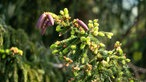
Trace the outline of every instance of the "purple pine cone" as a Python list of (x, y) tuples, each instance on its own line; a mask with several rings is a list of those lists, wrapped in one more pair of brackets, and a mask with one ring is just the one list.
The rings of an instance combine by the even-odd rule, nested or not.
[(54, 21), (53, 17), (49, 14), (47, 14), (47, 16), (49, 20), (49, 24), (54, 25)]
[(44, 12), (39, 18), (37, 22), (37, 25), (35, 25), (39, 28), (42, 28), (43, 24), (45, 20), (46, 15), (45, 14)]
[(82, 27), (83, 27), (85, 31), (89, 30), (86, 24), (81, 20), (77, 19), (77, 23)]
[(42, 28), (41, 30), (41, 34), (44, 35), (46, 31), (46, 28)]
[(54, 20), (52, 16), (48, 13), (43, 13), (39, 18), (37, 22), (37, 25), (36, 25), (40, 30), (41, 28), (41, 34), (43, 35), (45, 32), (47, 27), (49, 26), (53, 26), (54, 24)]

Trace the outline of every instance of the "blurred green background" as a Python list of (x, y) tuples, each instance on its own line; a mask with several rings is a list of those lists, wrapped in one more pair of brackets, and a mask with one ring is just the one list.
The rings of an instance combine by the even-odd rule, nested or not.
[[(49, 47), (53, 42), (59, 39), (58, 35), (55, 31), (55, 28), (51, 28), (47, 29), (47, 33), (45, 35), (41, 36), (40, 32), (36, 28), (36, 24), (37, 20), (42, 13), (48, 11), (53, 12), (59, 15), (59, 11), (64, 8), (68, 8), (70, 12), (69, 12), (72, 18), (72, 19), (77, 18), (78, 18), (82, 20), (87, 24), (89, 19), (93, 20), (94, 19), (99, 19), (100, 29), (101, 30), (112, 32), (114, 33), (114, 36), (112, 40), (108, 41), (106, 41), (107, 47), (110, 50), (115, 42), (118, 40), (118, 41), (122, 42), (122, 47), (127, 57), (131, 59), (132, 63), (128, 64), (131, 68), (131, 70), (137, 79), (138, 78), (145, 80), (146, 78), (146, 65), (145, 63), (146, 57), (146, 7), (146, 0), (0, 0), (0, 24), (2, 28), (2, 25), (4, 29), (8, 30), (7, 35), (9, 35), (9, 38), (4, 34), (5, 39), (2, 46), (4, 48), (9, 48), (13, 46), (16, 46), (24, 51), (25, 58), (30, 62), (28, 63), (35, 62), (40, 63), (41, 59), (37, 60), (37, 58), (39, 59), (39, 57), (46, 58), (41, 56), (45, 54), (50, 54)], [(57, 60), (49, 55), (47, 60), (56, 62), (59, 60)], [(15, 30), (15, 33), (10, 31)], [(11, 27), (11, 29), (8, 29), (8, 27)], [(15, 39), (12, 37), (14, 35)], [(45, 62), (45, 58), (43, 61)], [(9, 42), (8, 39), (10, 40)], [(46, 65), (48, 64), (43, 64)]]

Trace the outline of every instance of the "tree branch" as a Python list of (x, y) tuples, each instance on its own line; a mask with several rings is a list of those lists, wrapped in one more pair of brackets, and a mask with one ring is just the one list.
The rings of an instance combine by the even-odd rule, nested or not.
[(132, 63), (128, 63), (129, 67), (134, 71), (134, 76), (135, 74), (136, 78), (140, 78), (140, 74), (138, 73), (146, 73), (146, 68), (139, 67), (135, 65)]

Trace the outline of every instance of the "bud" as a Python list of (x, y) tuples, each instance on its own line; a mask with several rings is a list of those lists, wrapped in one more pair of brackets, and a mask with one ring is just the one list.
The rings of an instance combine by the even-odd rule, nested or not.
[(103, 66), (108, 67), (109, 65), (107, 61), (103, 60), (101, 61), (103, 62), (101, 62)]
[(116, 59), (123, 60), (123, 58), (119, 58), (119, 56), (114, 55), (116, 56), (111, 56), (111, 58)]
[(96, 48), (95, 47), (94, 54), (97, 54), (98, 52), (98, 48)]
[(85, 58), (83, 56), (81, 59), (81, 63), (84, 64), (85, 62)]
[(115, 77), (116, 76), (112, 75), (112, 78), (115, 79)]
[(105, 47), (105, 44), (101, 43), (98, 44), (102, 47)]
[(85, 71), (91, 71), (92, 69), (92, 65), (87, 63), (86, 65), (86, 69), (88, 70)]
[(2, 49), (0, 49), (0, 53), (4, 53), (5, 51)]
[(94, 42), (92, 42), (91, 44), (95, 50), (96, 47), (97, 49), (97, 44)]
[(92, 23), (92, 20), (87, 21), (90, 23)]
[(70, 19), (69, 14), (65, 14), (65, 17), (69, 19)]
[(72, 34), (70, 39), (76, 38), (77, 37), (73, 35)]
[(86, 42), (89, 46), (90, 44), (90, 37), (87, 37)]
[(116, 48), (120, 47), (121, 45), (122, 44), (118, 41), (117, 40), (114, 46)]
[(94, 26), (97, 27), (100, 25), (98, 23), (94, 23)]
[(122, 60), (122, 64), (125, 65), (126, 64), (125, 60)]
[(98, 32), (98, 35), (100, 36), (104, 36), (106, 35), (102, 32)]
[(121, 82), (121, 78), (117, 78), (117, 82)]
[(94, 31), (98, 31), (99, 29), (100, 28), (96, 27), (95, 26)]
[(126, 59), (126, 62), (130, 62), (131, 60), (130, 59)]
[(53, 49), (52, 54), (57, 54), (58, 52), (58, 50), (54, 50)]
[(80, 48), (81, 50), (85, 48), (86, 45), (83, 43), (81, 43)]
[(89, 28), (93, 28), (94, 27), (92, 23), (89, 23), (88, 26)]
[(72, 50), (72, 54), (75, 54), (76, 52), (76, 50)]
[(74, 35), (75, 33), (75, 31), (73, 30), (71, 30), (71, 35)]
[(60, 55), (64, 55), (63, 54), (60, 50), (59, 53)]
[(109, 56), (108, 58), (107, 56), (106, 61), (109, 62), (110, 60)]
[(75, 50), (76, 49), (76, 45), (71, 45), (71, 47), (70, 45), (71, 49)]
[(81, 69), (77, 66), (73, 66), (72, 69), (74, 71), (79, 71)]
[(97, 59), (100, 60), (103, 58), (101, 54), (99, 52), (97, 55)]
[(5, 50), (6, 54), (9, 54), (11, 52), (9, 51), (11, 50), (7, 49)]
[(11, 47), (11, 49), (10, 49), (14, 54), (18, 53), (18, 48), (16, 47)]
[(61, 15), (64, 15), (64, 13), (62, 9), (60, 12)]
[(108, 33), (106, 34), (109, 39), (111, 39), (111, 38), (113, 35), (113, 33)]
[(71, 63), (74, 61), (69, 58), (65, 56), (62, 57), (64, 58), (66, 62)]
[(123, 49), (122, 51), (121, 47), (119, 47), (116, 49), (119, 53), (119, 55), (123, 55)]
[(58, 45), (61, 43), (60, 41), (56, 41), (55, 44)]
[(52, 49), (55, 49), (57, 46), (57, 44), (53, 44), (49, 47)]
[(98, 31), (93, 31), (93, 35), (96, 36), (98, 35)]
[(96, 23), (98, 22), (98, 19), (94, 19), (93, 22)]
[(125, 73), (122, 72), (120, 72), (119, 75), (121, 76)]
[(56, 28), (57, 33), (58, 32), (62, 31), (61, 26), (59, 24)]
[(85, 53), (83, 53), (83, 57), (87, 57), (87, 54)]
[(87, 75), (90, 76), (91, 76), (91, 71), (87, 71)]
[(74, 76), (78, 76), (78, 73), (75, 71), (73, 72)]
[(108, 51), (108, 54), (111, 55), (112, 55), (113, 51)]
[(85, 31), (82, 29), (80, 32), (81, 34), (85, 34)]
[(132, 78), (130, 81), (131, 82), (135, 82)]
[(23, 55), (23, 51), (22, 50), (18, 50), (18, 54), (22, 56)]
[(68, 9), (66, 8), (64, 8), (64, 14), (67, 15), (68, 15)]
[(87, 40), (86, 37), (83, 36), (80, 38), (81, 42), (85, 42)]
[(63, 50), (63, 54), (65, 54), (69, 51), (68, 48), (66, 48)]

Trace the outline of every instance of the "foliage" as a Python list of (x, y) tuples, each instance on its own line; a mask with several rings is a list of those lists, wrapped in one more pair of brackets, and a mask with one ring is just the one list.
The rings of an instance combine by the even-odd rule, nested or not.
[[(41, 46), (40, 47), (37, 43), (33, 43), (33, 42), (29, 40), (28, 35), (21, 29), (16, 30), (5, 24), (4, 21), (1, 20), (0, 27), (0, 35), (1, 33), (0, 42), (1, 46), (0, 47), (0, 81), (3, 82), (29, 82), (27, 81), (34, 82), (34, 81), (37, 82), (43, 81), (48, 82), (55, 82), (62, 81), (63, 79), (61, 75), (62, 74), (59, 70), (57, 66), (59, 65), (58, 59), (49, 55), (51, 53), (45, 47)], [(17, 46), (18, 47), (13, 47), (13, 46)], [(59, 78), (57, 79), (54, 78)]]
[[(72, 22), (70, 19), (71, 17), (69, 16), (68, 9), (64, 8), (66, 9), (60, 11), (60, 15), (57, 15), (53, 13), (49, 12), (45, 12), (44, 17), (41, 16), (38, 23), (39, 23), (41, 27), (38, 27), (42, 30), (48, 26), (51, 26), (47, 24), (53, 21), (50, 19), (51, 18), (46, 16), (51, 14), (54, 19), (56, 26), (56, 31), (59, 32), (59, 36), (63, 36), (64, 34), (68, 34), (65, 39), (61, 40), (62, 41), (57, 41), (49, 47), (52, 49), (52, 53), (58, 56), (58, 57), (63, 63), (66, 70), (66, 75), (68, 76), (66, 80), (67, 81), (76, 81), (83, 82), (90, 81), (94, 82), (101, 81), (101, 82), (108, 81), (116, 81), (114, 82), (121, 81), (134, 81), (126, 63), (130, 61), (130, 59), (127, 59), (121, 48), (121, 43), (117, 41), (114, 46), (114, 50), (106, 50), (106, 46), (103, 42), (103, 38), (105, 37), (111, 39), (111, 38), (113, 34), (109, 32), (99, 31), (99, 26), (98, 21), (97, 19), (93, 20), (94, 21), (90, 20), (89, 19), (88, 28), (84, 22), (78, 19), (74, 19)], [(40, 19), (45, 19), (40, 21)], [(68, 73), (72, 72), (72, 74)]]

